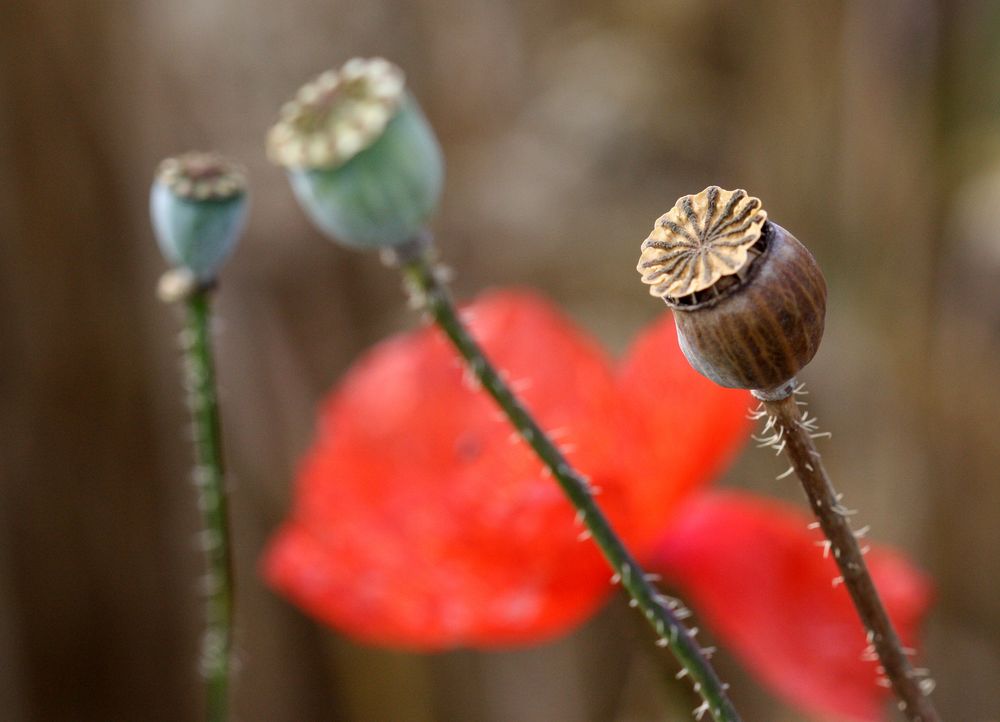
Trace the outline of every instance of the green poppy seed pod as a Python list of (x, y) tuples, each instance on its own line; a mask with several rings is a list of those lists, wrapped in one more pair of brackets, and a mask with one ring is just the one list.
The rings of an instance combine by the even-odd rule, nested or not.
[(681, 348), (692, 367), (721, 386), (769, 392), (785, 385), (814, 357), (823, 335), (827, 285), (811, 253), (787, 231), (769, 220), (759, 201), (742, 190), (728, 191), (712, 186), (697, 195), (681, 197), (672, 209), (658, 219), (650, 236), (643, 243), (638, 269), (651, 294), (663, 299), (673, 311)]
[(295, 98), (283, 108), (280, 120), (268, 135), (268, 154), (272, 161), (286, 168), (297, 199), (318, 228), (336, 241), (357, 248), (385, 248), (400, 245), (418, 236), (437, 207), (443, 183), (443, 160), (438, 141), (415, 99), (406, 89), (402, 71), (387, 60), (353, 58), (338, 70), (327, 71), (300, 89)]
[(201, 283), (213, 281), (222, 264), (233, 250), (244, 225), (247, 208), (246, 177), (242, 169), (216, 154), (193, 152), (164, 160), (159, 167), (151, 189), (150, 198), (151, 219), (158, 244), (165, 258), (173, 265), (189, 272)]

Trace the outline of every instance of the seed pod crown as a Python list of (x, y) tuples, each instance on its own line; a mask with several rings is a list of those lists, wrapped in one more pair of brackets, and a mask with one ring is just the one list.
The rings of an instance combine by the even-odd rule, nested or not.
[(193, 201), (222, 201), (245, 194), (247, 187), (246, 171), (241, 166), (216, 153), (191, 151), (178, 156), (164, 159), (158, 166), (155, 180), (164, 185), (177, 197)]
[(353, 58), (339, 69), (328, 70), (300, 88), (295, 97), (282, 107), (280, 120), (269, 132), (267, 143), (268, 155), (274, 163), (290, 168), (332, 168), (342, 165), (378, 139), (405, 99), (405, 79), (401, 68), (382, 58)]
[(727, 191), (711, 185), (700, 194), (681, 197), (673, 208), (658, 219), (651, 234), (643, 243), (638, 269), (643, 275), (643, 281), (651, 285), (650, 293), (669, 302), (711, 288), (724, 276), (736, 273), (747, 264), (753, 246), (760, 238), (768, 214), (762, 209), (760, 200), (750, 196), (743, 190)]

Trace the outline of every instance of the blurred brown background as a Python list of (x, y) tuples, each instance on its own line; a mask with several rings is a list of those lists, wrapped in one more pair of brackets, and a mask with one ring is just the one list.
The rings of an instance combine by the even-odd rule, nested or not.
[[(436, 229), (463, 296), (495, 283), (539, 286), (616, 350), (660, 310), (635, 277), (638, 244), (677, 196), (712, 184), (746, 188), (817, 254), (832, 287), (827, 336), (817, 359), (803, 374), (824, 427), (835, 432), (825, 451), (832, 475), (878, 539), (904, 548), (935, 576), (940, 594), (927, 628), (928, 655), (946, 719), (985, 722), (1000, 715), (1000, 473), (1000, 6), (984, 1), (819, 2), (487, 0), (172, 0), (8, 0), (0, 5), (0, 555), (0, 718), (7, 720), (196, 720), (200, 702), (195, 666), (201, 613), (195, 581), (202, 570), (176, 350), (177, 316), (153, 296), (161, 261), (146, 218), (148, 183), (160, 157), (190, 149), (217, 149), (249, 165), (253, 194), (249, 231), (225, 275), (219, 302), (219, 352), (234, 496), (242, 670), (235, 696), (241, 720), (685, 720), (695, 703), (686, 687), (670, 688), (671, 666), (645, 650), (644, 632), (620, 602), (568, 639), (531, 651), (413, 656), (356, 646), (319, 627), (261, 586), (255, 571), (261, 547), (287, 508), (296, 460), (308, 443), (317, 400), (362, 349), (391, 331), (411, 325), (395, 277), (371, 257), (336, 249), (305, 224), (281, 172), (263, 159), (263, 134), (299, 83), (355, 54), (387, 56), (402, 65), (444, 144), (450, 177)], [(799, 492), (770, 455), (749, 449), (722, 483), (798, 500)], [(801, 720), (760, 691), (728, 658), (721, 657), (723, 672), (748, 720)]]

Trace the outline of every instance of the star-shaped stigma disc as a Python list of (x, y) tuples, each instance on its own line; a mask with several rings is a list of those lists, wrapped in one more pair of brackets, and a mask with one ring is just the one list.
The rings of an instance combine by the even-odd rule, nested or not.
[(400, 68), (382, 58), (364, 59), (355, 57), (338, 70), (328, 70), (301, 88), (294, 99), (283, 107), (280, 120), (271, 130), (268, 137), (268, 155), (274, 163), (290, 168), (334, 168), (344, 164), (378, 139), (405, 99), (405, 78)]
[(748, 195), (744, 190), (727, 191), (715, 186), (710, 186), (700, 193), (681, 197), (672, 209), (658, 219), (651, 234), (642, 244), (642, 252), (637, 268), (644, 282), (650, 285), (650, 294), (671, 301), (713, 287), (721, 278), (738, 273), (752, 260), (749, 251), (760, 238), (767, 215), (759, 199)]

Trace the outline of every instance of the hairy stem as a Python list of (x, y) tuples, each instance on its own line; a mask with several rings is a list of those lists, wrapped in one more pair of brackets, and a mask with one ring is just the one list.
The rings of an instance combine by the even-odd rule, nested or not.
[(210, 301), (208, 289), (201, 288), (194, 291), (187, 300), (187, 324), (184, 335), (189, 401), (193, 420), (196, 457), (195, 482), (198, 489), (203, 526), (201, 533), (208, 567), (205, 579), (206, 607), (206, 628), (203, 641), (201, 665), (206, 685), (206, 719), (210, 722), (224, 722), (227, 717), (232, 632), (233, 592), (227, 500), (224, 479), (221, 430), (210, 331)]
[(740, 718), (705, 653), (674, 613), (673, 600), (660, 595), (642, 569), (618, 537), (607, 518), (596, 503), (586, 477), (574, 469), (514, 394), (460, 320), (450, 294), (430, 256), (432, 250), (425, 246), (419, 246), (398, 260), (417, 301), (431, 316), (452, 343), (483, 387), (499, 406), (511, 424), (549, 470), (578, 512), (578, 516), (606, 558), (614, 573), (657, 634), (659, 645), (668, 647), (690, 677), (704, 704), (695, 711), (699, 720), (708, 711), (717, 722), (737, 722)]
[(848, 512), (842, 504), (824, 468), (809, 429), (804, 423), (794, 396), (790, 394), (783, 398), (763, 400), (766, 412), (776, 420), (775, 429), (796, 473), (800, 479), (813, 511), (830, 545), (831, 550), (860, 618), (868, 632), (869, 640), (899, 701), (899, 707), (911, 722), (940, 722), (940, 718), (920, 683), (929, 682), (914, 670), (879, 596), (848, 518)]

